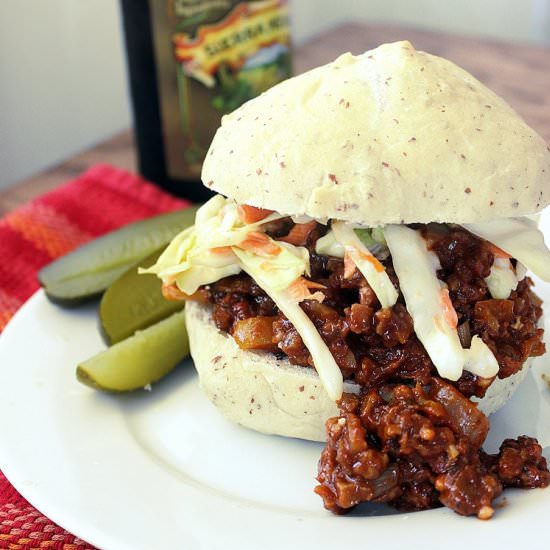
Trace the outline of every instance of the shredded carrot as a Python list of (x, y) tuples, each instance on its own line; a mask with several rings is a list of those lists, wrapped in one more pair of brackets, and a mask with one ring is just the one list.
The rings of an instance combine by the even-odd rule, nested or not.
[(305, 245), (310, 234), (315, 228), (317, 223), (317, 222), (313, 220), (309, 222), (304, 224), (295, 224), (288, 234), (284, 237), (279, 238), (278, 240), (297, 246), (303, 246)]
[(352, 277), (356, 267), (355, 263), (351, 256), (352, 252), (353, 253), (357, 254), (361, 259), (369, 262), (374, 267), (377, 272), (384, 272), (385, 268), (377, 258), (369, 254), (363, 252), (354, 248), (349, 249), (351, 250), (346, 249), (344, 256), (344, 278), (348, 279)]
[(164, 283), (162, 286), (162, 294), (166, 300), (173, 301), (181, 301), (190, 300), (197, 301), (203, 303), (207, 303), (208, 301), (207, 293), (200, 289), (191, 295), (189, 295), (182, 291), (173, 283)]
[(303, 277), (299, 277), (289, 286), (288, 291), (291, 297), (298, 303), (306, 299), (315, 300), (321, 302), (325, 299), (325, 295), (319, 291), (311, 294), (310, 289), (323, 289), (327, 286), (311, 281), (310, 281)]
[(344, 278), (346, 279), (350, 279), (353, 275), (355, 271), (356, 267), (356, 265), (349, 253), (346, 249), (344, 256)]
[(384, 266), (381, 263), (377, 258), (370, 254), (367, 254), (363, 252), (359, 251), (358, 252), (358, 253), (361, 258), (362, 259), (367, 261), (372, 264), (376, 271), (379, 272), (384, 272), (385, 270)]
[(241, 219), (245, 224), (249, 224), (257, 222), (265, 218), (270, 215), (273, 211), (252, 206), (248, 205), (238, 205), (238, 213)]
[(281, 253), (281, 248), (274, 243), (265, 233), (257, 232), (250, 232), (242, 242), (238, 244), (239, 247), (247, 251), (260, 255), (276, 256)]
[(489, 248), (494, 255), (495, 257), (509, 259), (513, 257), (507, 253), (503, 250), (492, 243), (488, 242)]
[(215, 254), (216, 255), (223, 255), (227, 254), (232, 253), (232, 249), (231, 246), (221, 246), (219, 247), (214, 247), (209, 249), (211, 253)]
[(183, 292), (173, 283), (164, 283), (162, 286), (162, 294), (165, 299), (172, 301), (178, 301), (187, 300), (190, 296)]
[(458, 324), (458, 319), (456, 311), (450, 299), (449, 293), (448, 289), (440, 289), (440, 302), (443, 309), (445, 319), (448, 324), (451, 328), (456, 329)]
[(437, 330), (440, 332), (445, 332), (445, 327), (444, 327), (440, 317), (439, 315), (434, 315), (433, 317), (433, 321)]

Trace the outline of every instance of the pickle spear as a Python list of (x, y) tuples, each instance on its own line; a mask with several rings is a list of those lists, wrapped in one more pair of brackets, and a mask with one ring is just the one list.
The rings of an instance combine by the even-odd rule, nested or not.
[(95, 389), (113, 392), (127, 392), (146, 387), (162, 378), (177, 366), (177, 364), (189, 354), (189, 345), (185, 325), (184, 312), (180, 311), (142, 331), (108, 348), (77, 366), (76, 374), (78, 381)]
[[(132, 266), (108, 288), (101, 298), (99, 313), (101, 332), (108, 344), (114, 344), (132, 335), (138, 330), (142, 330), (178, 311), (184, 307), (184, 301), (169, 301), (164, 298), (161, 291), (162, 282), (155, 274), (138, 274), (137, 267)], [(148, 267), (154, 264), (163, 250), (159, 250), (138, 263), (143, 267)]]
[(183, 210), (172, 212), (130, 224), (79, 247), (72, 252), (58, 259), (41, 270), (38, 275), (39, 282), (44, 287), (46, 295), (52, 302), (68, 307), (75, 306), (84, 301), (98, 296), (130, 267), (159, 248), (166, 245), (178, 233), (193, 223), (197, 207), (191, 207)]

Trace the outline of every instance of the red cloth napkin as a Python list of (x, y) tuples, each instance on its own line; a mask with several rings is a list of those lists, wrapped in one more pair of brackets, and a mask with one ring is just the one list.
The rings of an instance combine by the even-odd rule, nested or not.
[[(79, 177), (17, 209), (0, 220), (0, 332), (16, 311), (39, 287), (36, 275), (39, 269), (54, 259), (91, 239), (128, 223), (187, 206), (189, 202), (173, 197), (135, 175), (108, 165), (100, 165), (92, 168)], [(60, 550), (73, 550), (94, 549), (90, 545), (55, 524), (30, 505), (12, 486), (0, 471), (0, 547), (13, 550), (46, 548)]]

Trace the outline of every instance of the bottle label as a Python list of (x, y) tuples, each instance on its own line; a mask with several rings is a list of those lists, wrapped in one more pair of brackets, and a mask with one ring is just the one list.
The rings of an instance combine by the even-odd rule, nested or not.
[[(162, 15), (158, 7), (162, 2), (149, 1), (153, 17), (153, 32), (158, 69), (159, 93), (167, 172), (174, 179), (199, 179), (202, 162), (223, 114), (231, 112), (243, 103), (291, 75), (288, 4), (286, 0), (262, 0), (245, 2), (232, 0), (170, 0)], [(170, 50), (170, 56), (167, 60), (167, 43)]]

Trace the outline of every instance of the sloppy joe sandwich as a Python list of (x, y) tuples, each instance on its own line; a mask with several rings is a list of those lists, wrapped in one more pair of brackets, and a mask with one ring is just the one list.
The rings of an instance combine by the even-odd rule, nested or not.
[(355, 56), (346, 53), (333, 62), (283, 82), (224, 117), (203, 165), (203, 183), (218, 193), (197, 211), (195, 225), (177, 236), (150, 270), (162, 278), (165, 297), (188, 300), (186, 314), (192, 354), (204, 392), (226, 417), (244, 426), (268, 433), (327, 442), (319, 463), (317, 492), (328, 509), (341, 514), (363, 501), (385, 502), (405, 511), (445, 505), (462, 514), (487, 519), (493, 515), (492, 501), (506, 487), (544, 487), (550, 478), (540, 445), (528, 436), (505, 440), (495, 456), (481, 450), (490, 425), (487, 416), (505, 403), (527, 372), (532, 358), (544, 354), (541, 300), (534, 294), (527, 270), (550, 282), (550, 254), (532, 216), (550, 203), (550, 153), (546, 144), (505, 102), (468, 73), (447, 60), (414, 49), (409, 42), (398, 42)]

